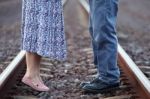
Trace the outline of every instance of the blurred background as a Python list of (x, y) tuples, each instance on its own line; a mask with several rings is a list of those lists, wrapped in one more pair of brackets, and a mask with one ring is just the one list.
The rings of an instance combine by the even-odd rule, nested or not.
[[(119, 41), (121, 44), (130, 55), (134, 61), (138, 64), (150, 65), (150, 61), (149, 63), (150, 57), (150, 9), (150, 0), (120, 0), (119, 5), (118, 21), (118, 25), (117, 25)], [(21, 35), (20, 36), (21, 16), (21, 8), (22, 0), (0, 0), (0, 62), (2, 62), (8, 56), (14, 53), (15, 53), (19, 52), (20, 43), (20, 39)], [(73, 3), (69, 3), (72, 4), (69, 9), (73, 9), (75, 7), (71, 7), (73, 6), (77, 6), (78, 5), (77, 0), (70, 0), (70, 2), (75, 2)]]
[(21, 2), (22, 4), (21, 0), (0, 0), (0, 62), (2, 61), (8, 56), (14, 53), (19, 52), (20, 40), (20, 33), (21, 17)]

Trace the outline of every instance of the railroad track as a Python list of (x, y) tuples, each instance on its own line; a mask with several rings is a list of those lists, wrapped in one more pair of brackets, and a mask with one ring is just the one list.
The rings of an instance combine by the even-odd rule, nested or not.
[[(81, 99), (97, 99), (101, 97), (104, 97), (104, 99), (150, 99), (150, 83), (143, 73), (141, 71), (127, 54), (119, 44), (118, 46), (119, 52), (118, 62), (120, 67), (121, 73), (121, 79), (122, 83), (121, 88), (116, 91), (118, 92), (113, 93), (112, 91), (111, 94), (106, 94), (103, 96), (100, 95), (94, 96), (93, 95), (92, 98), (88, 98), (92, 96), (82, 95), (82, 93), (78, 89), (73, 93), (72, 94), (68, 92), (67, 91), (68, 95), (72, 95), (78, 91), (77, 93), (81, 93)], [(46, 94), (40, 92), (30, 91), (28, 87), (24, 86), (20, 81), (25, 72), (25, 65), (26, 67), (25, 60), (25, 51), (21, 51), (11, 62), (3, 72), (0, 76), (0, 99), (5, 99), (3, 98), (12, 99), (37, 99), (37, 97), (30, 96), (30, 95), (34, 95), (39, 97)], [(40, 69), (42, 78), (48, 80), (46, 79), (55, 78), (50, 74), (54, 73), (55, 69), (55, 65), (57, 67), (58, 62), (56, 61), (52, 61), (46, 58), (43, 58), (41, 63), (42, 67)], [(87, 64), (91, 63), (92, 53), (92, 49), (90, 48), (85, 48), (81, 50), (80, 51), (80, 52), (85, 53), (86, 56), (79, 56), (82, 58), (77, 62), (80, 63), (75, 65), (79, 66), (84, 60)], [(81, 5), (84, 10), (86, 15), (88, 15), (89, 11), (89, 6), (86, 0), (80, 0)], [(71, 68), (69, 63), (65, 63), (64, 65), (65, 69), (58, 67), (64, 71), (67, 75), (71, 76), (72, 74)], [(93, 65), (89, 65), (91, 66), (88, 73), (92, 76), (95, 75), (95, 70)], [(26, 95), (22, 95), (18, 94), (18, 93), (23, 90), (27, 90), (28, 96)], [(72, 99), (70, 98), (64, 98), (60, 96), (61, 97), (55, 98), (56, 97), (46, 98), (41, 98), (44, 99)], [(85, 71), (80, 71), (80, 66), (74, 69), (74, 71), (77, 72), (81, 73)], [(68, 77), (63, 74), (59, 75), (59, 71), (57, 76), (57, 78)], [(74, 83), (79, 83), (78, 79), (75, 79), (74, 82), (65, 81), (67, 82), (65, 83), (69, 82), (69, 84)], [(64, 0), (62, 5), (66, 4), (68, 0)], [(61, 89), (63, 87), (59, 86), (54, 86)], [(10, 62), (10, 61), (11, 60), (7, 61)], [(68, 69), (65, 68), (70, 68)]]

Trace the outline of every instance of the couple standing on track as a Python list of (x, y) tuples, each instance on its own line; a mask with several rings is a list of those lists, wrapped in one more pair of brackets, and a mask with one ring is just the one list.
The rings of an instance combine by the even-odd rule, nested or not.
[[(66, 45), (64, 29), (64, 20), (62, 2), (61, 0), (23, 0), (22, 11), (22, 43), (21, 50), (26, 50), (26, 55), (27, 69), (25, 74), (23, 78), (22, 77), (22, 82), (28, 85), (34, 89), (38, 91), (46, 91), (50, 90), (43, 82), (40, 76), (40, 61), (42, 56), (52, 58), (50, 59), (65, 60), (66, 58)], [(90, 23), (89, 30), (91, 34), (93, 48), (94, 58), (94, 63), (96, 67), (98, 72), (98, 76), (94, 80), (90, 82), (85, 82), (80, 85), (81, 89), (85, 91), (93, 93), (94, 92), (102, 92), (109, 89), (118, 88), (120, 80), (119, 82), (120, 73), (119, 69), (117, 65), (117, 44), (118, 42), (116, 34), (116, 21), (118, 9), (118, 0), (89, 0), (90, 8)]]

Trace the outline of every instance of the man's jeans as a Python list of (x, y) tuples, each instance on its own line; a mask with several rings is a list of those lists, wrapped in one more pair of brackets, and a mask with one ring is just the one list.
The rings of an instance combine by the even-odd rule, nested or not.
[(116, 21), (118, 9), (118, 0), (89, 0), (90, 6), (90, 25), (89, 29), (91, 34), (92, 40), (93, 49), (94, 53), (94, 63), (98, 69), (99, 77), (101, 80), (109, 84), (115, 83), (119, 81), (120, 73), (119, 69), (117, 65), (117, 44), (118, 42), (116, 34)]

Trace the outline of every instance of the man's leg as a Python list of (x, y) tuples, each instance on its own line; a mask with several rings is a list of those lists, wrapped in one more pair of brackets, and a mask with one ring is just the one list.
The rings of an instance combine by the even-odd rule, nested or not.
[[(97, 68), (98, 63), (96, 50), (97, 48), (97, 47), (94, 42), (92, 39), (92, 41), (92, 45), (94, 57), (94, 64)], [(91, 35), (92, 38), (94, 37), (92, 37), (93, 33), (93, 29), (91, 15), (89, 21), (90, 21), (89, 24), (89, 31)]]
[[(93, 50), (94, 58), (94, 64), (97, 69), (97, 67), (98, 63), (96, 50), (97, 48), (95, 47), (97, 47), (94, 42), (93, 39), (92, 39), (92, 43), (91, 41)], [(93, 35), (93, 25), (91, 15), (89, 17), (89, 30), (91, 37), (92, 38), (94, 37), (92, 37)], [(80, 84), (81, 89), (84, 85), (91, 83), (89, 82), (84, 82)], [(92, 9), (92, 6), (90, 6), (90, 10)], [(90, 5), (91, 3), (91, 1), (89, 0)], [(91, 12), (92, 11), (90, 11), (90, 12)]]
[[(91, 34), (93, 42), (93, 46), (94, 44), (96, 46), (94, 50), (97, 56), (98, 63), (99, 79), (101, 84), (100, 85), (103, 85), (102, 83), (109, 86), (110, 85), (112, 85), (118, 83), (119, 81), (120, 74), (119, 69), (117, 65), (117, 43), (118, 43), (116, 35), (116, 20), (118, 8), (118, 0), (90, 0), (91, 11), (90, 15), (92, 20), (93, 32)], [(88, 84), (84, 86), (84, 88), (85, 90), (89, 88), (93, 88), (98, 86), (93, 86), (92, 84)], [(103, 87), (101, 86), (100, 87), (99, 89), (103, 89)]]

